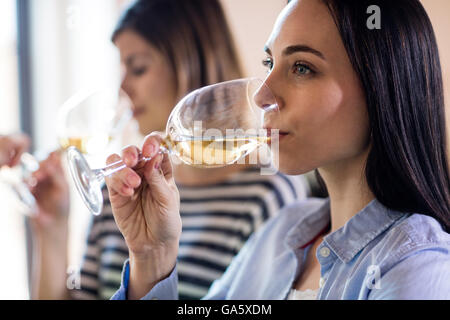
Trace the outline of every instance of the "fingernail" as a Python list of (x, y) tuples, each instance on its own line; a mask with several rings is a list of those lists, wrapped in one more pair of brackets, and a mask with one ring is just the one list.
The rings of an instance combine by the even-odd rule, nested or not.
[(152, 155), (155, 153), (156, 147), (154, 144), (151, 144), (151, 151)]
[(135, 164), (136, 160), (136, 155), (132, 153), (131, 153), (129, 154), (128, 154), (126, 158), (126, 162), (127, 166), (131, 167), (132, 166)]
[(138, 184), (139, 180), (136, 176), (132, 175), (130, 175), (127, 177), (127, 181), (129, 185), (134, 185)]
[(148, 155), (150, 158), (153, 154), (154, 146), (151, 144), (149, 144), (148, 147)]

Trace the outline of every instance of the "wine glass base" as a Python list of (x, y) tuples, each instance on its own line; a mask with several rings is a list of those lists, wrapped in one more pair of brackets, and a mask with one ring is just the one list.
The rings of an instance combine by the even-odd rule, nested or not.
[(94, 215), (98, 215), (101, 213), (103, 206), (103, 198), (101, 190), (102, 182), (98, 178), (90, 167), (85, 158), (78, 149), (72, 147), (68, 149), (68, 157), (70, 172), (77, 189), (82, 198), (83, 201), (88, 208)]

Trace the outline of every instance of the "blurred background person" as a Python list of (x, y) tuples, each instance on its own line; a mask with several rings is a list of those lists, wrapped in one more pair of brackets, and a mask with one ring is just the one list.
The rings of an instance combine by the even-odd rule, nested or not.
[[(164, 131), (170, 113), (178, 100), (194, 89), (215, 83), (244, 77), (237, 54), (220, 2), (216, 0), (144, 0), (134, 2), (126, 11), (120, 20), (111, 39), (119, 50), (123, 70), (122, 89), (127, 93), (133, 103), (133, 114), (142, 136), (154, 131)], [(219, 278), (250, 235), (283, 206), (306, 197), (308, 188), (304, 178), (283, 175), (261, 176), (259, 168), (248, 165), (236, 165), (215, 169), (200, 169), (181, 164), (174, 167), (175, 180), (180, 192), (183, 228), (178, 259), (180, 299), (199, 299), (205, 295), (213, 281)], [(40, 211), (32, 223), (33, 237), (35, 241), (32, 284), (32, 299), (108, 299), (119, 288), (123, 263), (128, 257), (128, 250), (125, 242), (115, 223), (106, 188), (104, 192), (105, 204), (102, 214), (92, 219), (81, 271), (81, 288), (77, 290), (67, 290), (68, 222), (69, 203), (68, 187), (63, 174), (60, 156), (54, 153), (41, 164), (41, 169), (35, 174), (38, 184), (31, 190), (37, 199)]]

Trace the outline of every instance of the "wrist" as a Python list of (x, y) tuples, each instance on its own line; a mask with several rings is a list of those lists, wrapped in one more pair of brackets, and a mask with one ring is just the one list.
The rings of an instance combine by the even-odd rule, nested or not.
[(35, 223), (31, 223), (33, 224), (32, 229), (33, 238), (42, 246), (46, 248), (51, 248), (54, 250), (63, 249), (67, 249), (68, 239), (68, 234), (69, 232), (68, 223), (63, 224), (59, 225), (54, 225), (50, 227)]
[(144, 255), (134, 253), (130, 251), (129, 265), (130, 269), (128, 293), (129, 299), (139, 299), (146, 295), (156, 284), (170, 276), (176, 264), (176, 260), (178, 252), (178, 246), (171, 248), (161, 248), (157, 250), (152, 250), (152, 252)]
[(51, 235), (62, 234), (67, 234), (69, 226), (69, 216), (67, 213), (63, 214), (43, 212), (39, 212), (37, 215), (30, 218), (30, 223), (32, 228), (35, 233), (43, 234), (43, 235), (47, 234)]
[(155, 249), (150, 252), (145, 254), (137, 253), (130, 251), (129, 258), (130, 256), (130, 272), (143, 278), (141, 280), (147, 283), (156, 283), (169, 276), (175, 265), (178, 252), (178, 246), (174, 246), (169, 248), (161, 248)]

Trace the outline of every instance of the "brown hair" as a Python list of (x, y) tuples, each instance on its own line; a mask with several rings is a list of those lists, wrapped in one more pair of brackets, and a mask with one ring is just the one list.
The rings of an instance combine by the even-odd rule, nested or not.
[(137, 0), (125, 12), (119, 22), (112, 36), (113, 42), (123, 30), (131, 30), (143, 37), (159, 50), (166, 55), (177, 79), (177, 87), (180, 98), (191, 91), (201, 87), (219, 82), (241, 78), (243, 74), (232, 36), (221, 5), (218, 0)]

